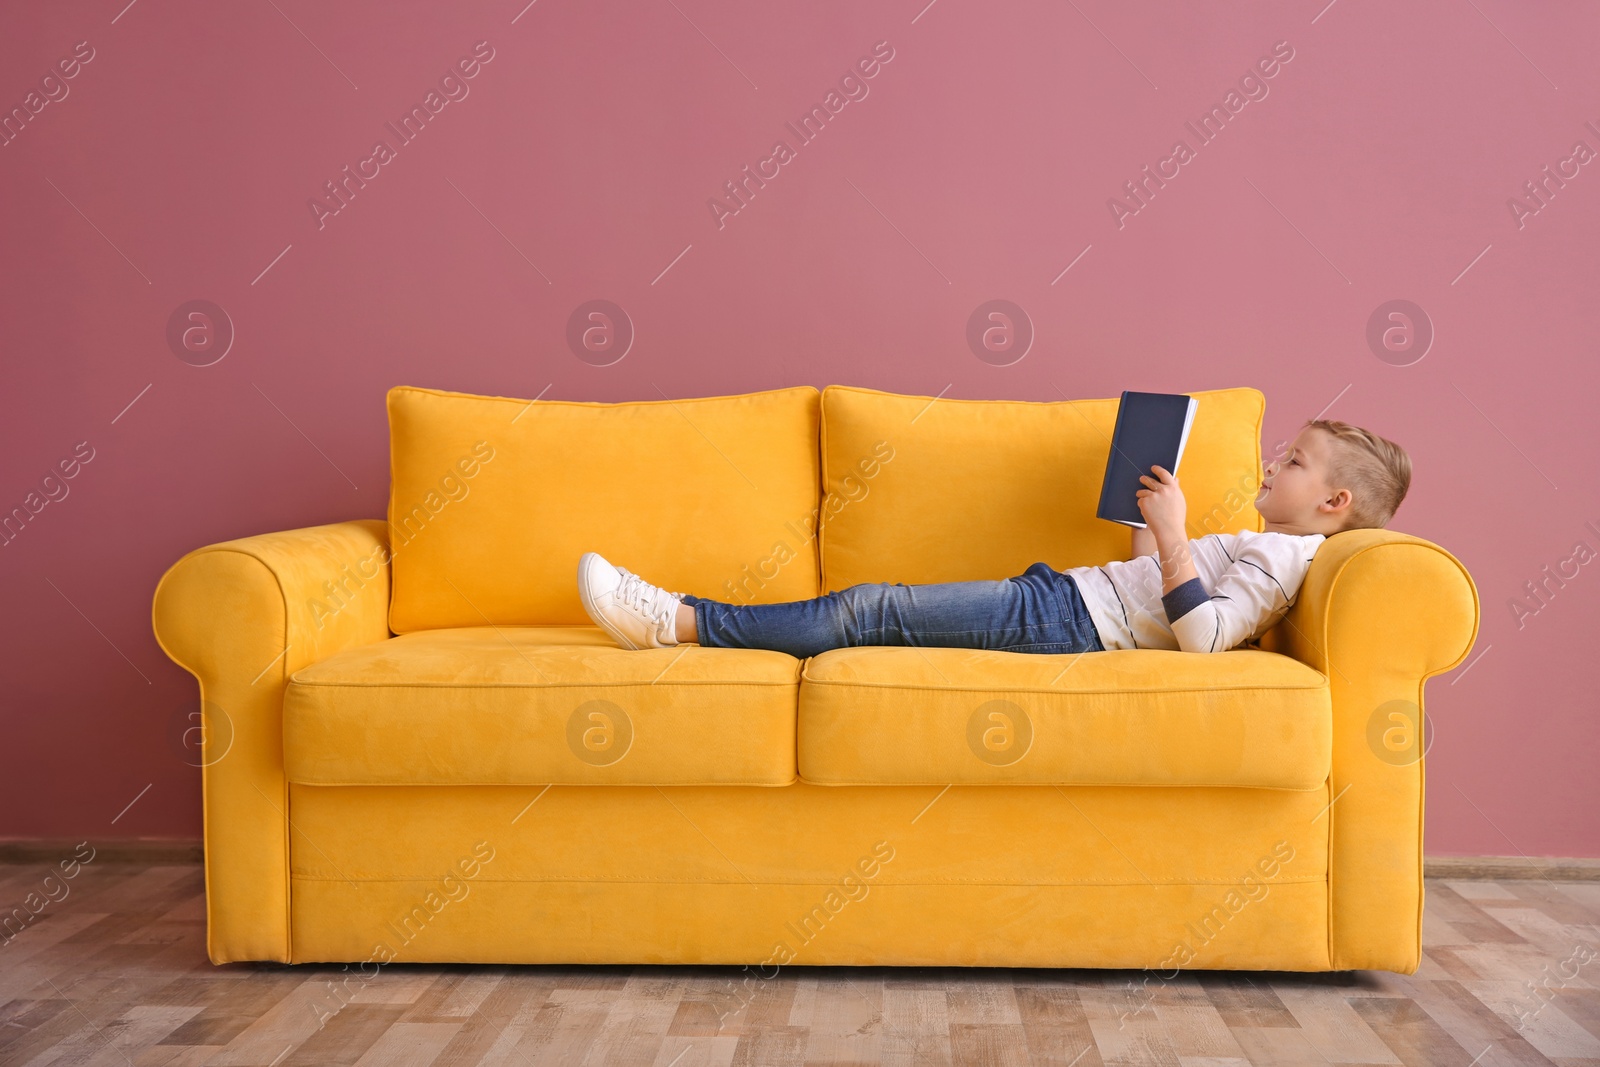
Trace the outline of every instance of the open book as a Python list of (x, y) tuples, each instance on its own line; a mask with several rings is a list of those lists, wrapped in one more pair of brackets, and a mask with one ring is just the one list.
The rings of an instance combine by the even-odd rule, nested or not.
[(1141, 475), (1153, 475), (1150, 468), (1154, 465), (1162, 466), (1176, 476), (1198, 401), (1189, 395), (1124, 391), (1121, 396), (1113, 438), (1096, 516), (1103, 519), (1139, 528), (1147, 527), (1138, 505), (1137, 491), (1145, 487), (1139, 480)]

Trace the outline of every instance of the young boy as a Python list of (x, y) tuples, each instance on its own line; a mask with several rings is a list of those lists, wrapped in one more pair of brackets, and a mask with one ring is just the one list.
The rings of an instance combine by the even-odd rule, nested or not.
[(860, 584), (810, 600), (742, 606), (666, 591), (589, 551), (577, 567), (580, 597), (590, 617), (625, 649), (658, 648), (692, 641), (706, 646), (772, 649), (803, 658), (834, 648), (866, 645), (943, 646), (1055, 654), (1135, 648), (1161, 648), (1203, 653), (1225, 651), (1261, 636), (1287, 613), (1321, 541), (1342, 530), (1385, 527), (1410, 488), (1411, 462), (1403, 448), (1366, 430), (1335, 420), (1307, 420), (1283, 461), (1268, 464), (1256, 503), (1266, 530), (1185, 538), (1186, 503), (1176, 477), (1159, 465), (1143, 478), (1138, 503), (1148, 527), (1133, 529), (1133, 559), (1057, 572), (1040, 561), (1010, 580), (923, 584)]

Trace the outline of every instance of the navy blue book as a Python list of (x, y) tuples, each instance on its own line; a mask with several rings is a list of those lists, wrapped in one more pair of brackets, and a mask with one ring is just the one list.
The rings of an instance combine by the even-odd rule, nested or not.
[(1147, 526), (1138, 505), (1137, 491), (1145, 487), (1139, 480), (1141, 475), (1151, 474), (1152, 465), (1159, 465), (1176, 475), (1198, 402), (1190, 395), (1124, 391), (1121, 395), (1117, 419), (1096, 515), (1101, 519), (1141, 528)]

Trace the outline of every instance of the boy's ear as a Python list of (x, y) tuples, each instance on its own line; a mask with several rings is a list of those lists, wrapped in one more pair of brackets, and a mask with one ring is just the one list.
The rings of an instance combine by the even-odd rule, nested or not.
[(1353, 495), (1350, 490), (1342, 488), (1336, 491), (1318, 507), (1330, 513), (1336, 513), (1347, 511), (1353, 502)]

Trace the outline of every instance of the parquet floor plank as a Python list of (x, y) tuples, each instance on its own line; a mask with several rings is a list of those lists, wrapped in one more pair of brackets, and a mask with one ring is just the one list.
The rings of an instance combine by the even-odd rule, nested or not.
[[(1053, 1067), (1414, 1067), (1600, 1067), (1600, 957), (1600, 887), (1591, 882), (1428, 880), (1423, 956), (1417, 973), (1184, 972), (943, 968), (560, 966), (393, 965), (367, 973), (340, 965), (210, 964), (205, 957), (204, 881), (198, 865), (90, 864), (73, 880), (71, 892), (0, 943), (0, 1064), (42, 1067), (244, 1067), (449, 1067), (601, 1064), (646, 1067), (826, 1067), (1041, 1064)], [(48, 865), (0, 865), (0, 900), (22, 900), (49, 870)]]

